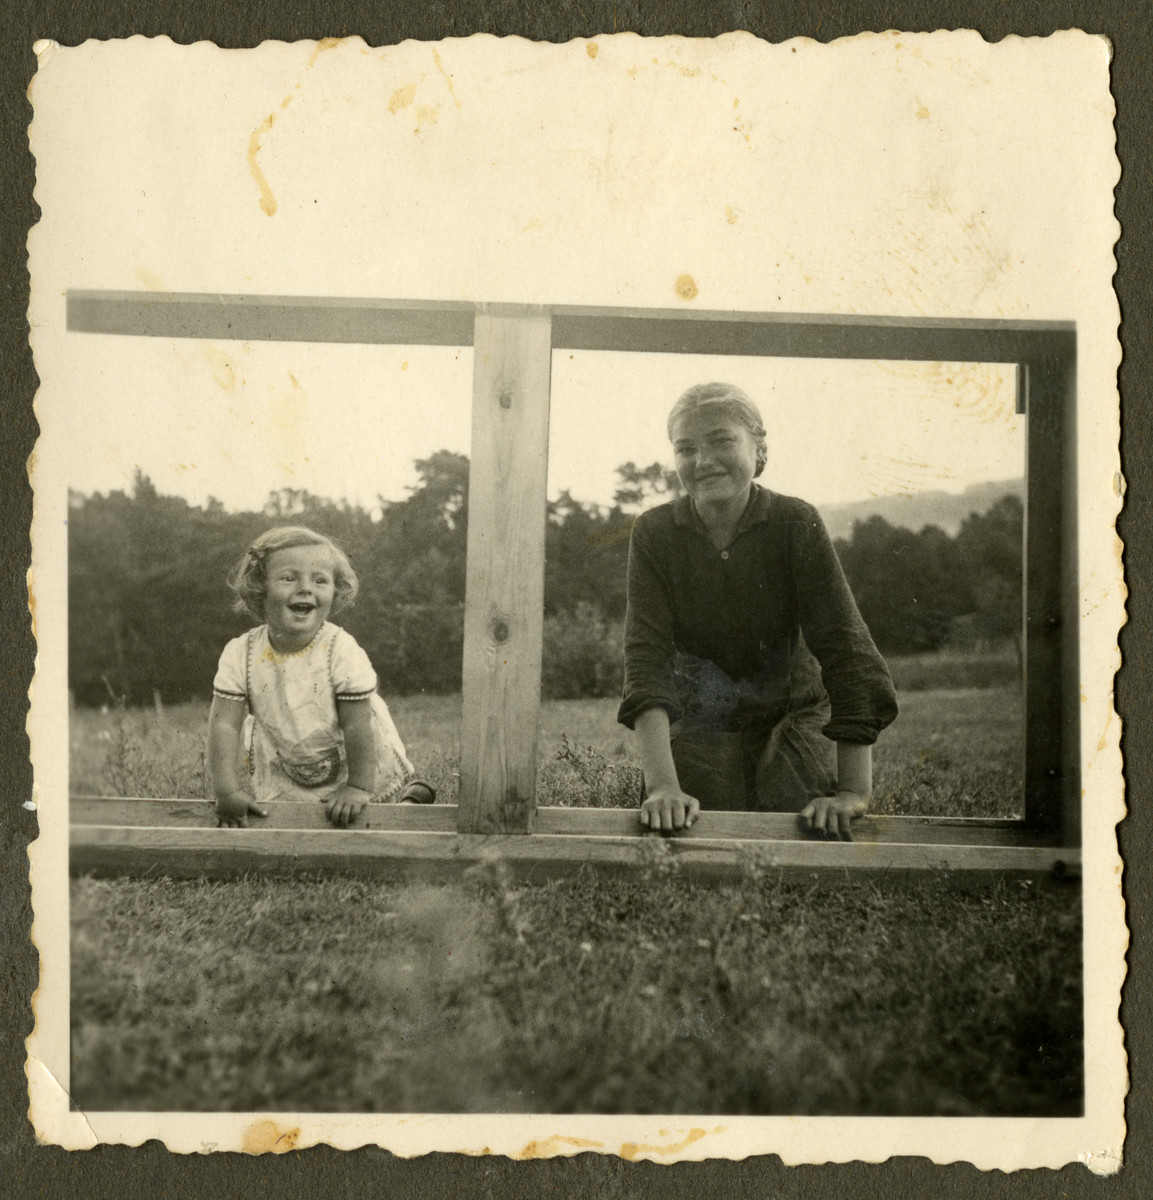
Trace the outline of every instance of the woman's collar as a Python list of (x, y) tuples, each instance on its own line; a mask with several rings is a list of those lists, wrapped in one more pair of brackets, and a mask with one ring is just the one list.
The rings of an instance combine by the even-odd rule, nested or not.
[[(767, 521), (771, 506), (772, 494), (768, 489), (754, 482), (751, 486), (751, 496), (737, 524), (736, 532), (741, 533), (756, 524)], [(674, 501), (673, 508), (674, 523), (678, 525), (693, 525), (703, 529), (704, 524), (689, 495), (683, 494)]]

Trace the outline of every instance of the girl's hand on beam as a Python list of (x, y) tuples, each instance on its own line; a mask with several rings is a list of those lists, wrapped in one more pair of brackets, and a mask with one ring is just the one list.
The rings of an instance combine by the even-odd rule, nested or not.
[(326, 804), (325, 812), (328, 818), (335, 826), (346, 827), (356, 819), (367, 805), (371, 797), (368, 791), (344, 783)]
[(250, 814), (262, 817), (268, 816), (267, 810), (260, 807), (244, 793), (235, 792), (231, 793), (218, 794), (215, 799), (215, 808), (218, 828), (228, 827), (239, 828), (247, 828), (247, 818)]

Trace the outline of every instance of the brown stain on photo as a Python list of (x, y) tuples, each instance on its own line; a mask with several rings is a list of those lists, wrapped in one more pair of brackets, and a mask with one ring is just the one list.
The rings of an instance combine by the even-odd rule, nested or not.
[(260, 191), (260, 207), (270, 218), (277, 210), (277, 203), (266, 178), (257, 161), (261, 139), (272, 127), (275, 122), (275, 114), (271, 114), (254, 130), (250, 137), (247, 155), (249, 169)]
[(242, 1151), (249, 1154), (283, 1153), (296, 1148), (300, 1137), (300, 1127), (281, 1129), (273, 1120), (257, 1121), (245, 1130)]
[(30, 619), (31, 632), (33, 637), (37, 637), (37, 601), (34, 583), (33, 571), (30, 567), (26, 574), (27, 602)]
[(459, 100), (456, 95), (451, 76), (446, 71), (442, 64), (439, 54), (434, 47), (432, 53), (435, 64), (437, 68), (445, 79), (450, 95), (456, 108), (460, 109), (461, 105)]
[(415, 96), (416, 90), (416, 84), (409, 84), (394, 90), (391, 96), (388, 105), (389, 112), (393, 114), (411, 105)]
[(686, 273), (681, 275), (676, 279), (674, 287), (677, 294), (683, 299), (687, 301), (693, 300), (698, 294), (698, 288), (694, 279), (691, 275)]
[(212, 373), (214, 382), (223, 390), (230, 391), (235, 389), (237, 381), (236, 365), (232, 358), (225, 352), (213, 345), (209, 344), (203, 346), (204, 357)]
[(590, 59), (595, 59), (598, 53), (599, 49), (598, 45), (594, 42), (591, 42), (586, 45), (586, 51)]
[(416, 113), (418, 125), (415, 132), (420, 132), (423, 126), (431, 125), (436, 123), (439, 115), (440, 106), (436, 105), (423, 105), (417, 107)]
[[(1097, 744), (1097, 751), (1102, 752), (1107, 748), (1109, 731), (1114, 719), (1114, 710), (1111, 708), (1107, 711), (1105, 724)], [(1082, 694), (1082, 699), (1084, 702), (1084, 697)]]
[(315, 64), (320, 54), (327, 50), (331, 50), (340, 44), (341, 39), (334, 37), (327, 37), (319, 40), (308, 62), (307, 67), (312, 68)]
[(565, 1149), (597, 1149), (603, 1147), (603, 1143), (588, 1139), (555, 1135), (543, 1140), (529, 1142), (514, 1158), (524, 1161), (552, 1157)]
[(663, 1145), (635, 1143), (623, 1143), (620, 1149), (620, 1155), (627, 1161), (635, 1161), (640, 1154), (658, 1154), (662, 1156), (676, 1154), (696, 1142), (712, 1133), (721, 1133), (724, 1127), (717, 1127), (711, 1131), (693, 1127), (681, 1142)]
[(1016, 382), (1012, 373), (999, 364), (926, 362), (888, 362), (878, 364), (879, 370), (892, 379), (914, 383), (924, 392), (927, 402), (949, 404), (955, 409), (981, 422), (1017, 427), (1020, 417), (1016, 410)]

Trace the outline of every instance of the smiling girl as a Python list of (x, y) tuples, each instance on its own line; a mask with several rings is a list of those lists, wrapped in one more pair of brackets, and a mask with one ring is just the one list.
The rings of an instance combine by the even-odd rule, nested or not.
[(641, 822), (668, 831), (693, 825), (701, 809), (795, 811), (810, 831), (850, 839), (850, 821), (866, 812), (871, 791), (871, 745), (897, 712), (891, 677), (856, 607), (821, 518), (810, 504), (757, 485), (767, 459), (766, 433), (759, 411), (744, 391), (726, 383), (709, 383), (692, 387), (676, 402), (667, 421), (678, 473), (686, 494), (637, 518), (630, 546), (626, 623), (625, 688), (618, 719), (636, 731), (645, 784)]
[[(258, 805), (271, 800), (320, 799), (332, 823), (345, 826), (372, 800), (429, 803), (435, 798), (430, 786), (412, 778), (412, 766), (386, 706), (376, 690), (377, 678), (367, 656), (352, 636), (327, 619), (354, 601), (359, 582), (345, 554), (331, 540), (303, 527), (277, 527), (257, 537), (229, 578), (238, 610), (263, 623), (227, 643), (213, 683), (214, 697), (210, 717), (208, 766), (219, 826), (244, 827), (249, 813), (267, 815)], [(239, 779), (242, 744), (257, 803), (241, 789)]]

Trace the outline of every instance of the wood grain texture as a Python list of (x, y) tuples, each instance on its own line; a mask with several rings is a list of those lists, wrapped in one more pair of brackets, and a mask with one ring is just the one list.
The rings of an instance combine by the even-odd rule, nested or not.
[[(854, 822), (854, 837), (858, 842), (951, 845), (1029, 846), (1030, 832), (1021, 821), (973, 818), (902, 817), (875, 815)], [(193, 828), (212, 828), (216, 822), (210, 801), (76, 797), (71, 801), (70, 817), (72, 825)], [(675, 835), (675, 840), (815, 840), (799, 826), (793, 813), (708, 812), (691, 830)], [(639, 810), (547, 807), (536, 809), (536, 834), (661, 839), (640, 825)], [(457, 806), (369, 805), (350, 829), (449, 832), (457, 830)], [(252, 828), (268, 830), (329, 829), (322, 805), (307, 802), (275, 802), (267, 805), (268, 818), (250, 818)]]
[(470, 833), (530, 833), (533, 820), (542, 641), (546, 487), (551, 361), (550, 319), (543, 309), (477, 311), (474, 338), (474, 388), (462, 691), (460, 831)]
[(587, 309), (554, 306), (554, 347), (561, 349), (781, 357), (838, 358), (869, 360), (915, 360), (939, 362), (1017, 362), (1042, 352), (1072, 336), (1072, 324), (924, 318), (659, 310)]
[(656, 862), (668, 862), (687, 878), (736, 878), (751, 871), (804, 877), (832, 874), (894, 877), (935, 875), (952, 880), (967, 876), (1075, 876), (1079, 871), (1079, 853), (1046, 848), (847, 843), (814, 840), (753, 843), (714, 838), (650, 838), (572, 835), (501, 836), (430, 832), (112, 827), (79, 825), (72, 828), (70, 865), (73, 873), (173, 877), (233, 878), (247, 873), (279, 876), (316, 872), (335, 872), (381, 878), (451, 878), (472, 867), (498, 862), (520, 878), (541, 879), (570, 875), (586, 868), (634, 873)]
[(69, 331), (156, 337), (226, 340), (465, 346), (472, 344), (474, 305), (467, 302), (438, 302), (283, 296), (220, 295), (73, 290), (67, 295), (67, 327)]
[[(547, 310), (554, 318), (554, 348), (622, 351), (945, 361), (1018, 362), (1037, 357), (1051, 336), (1069, 337), (1071, 323), (847, 314), (818, 314), (556, 305)], [(72, 331), (144, 336), (319, 342), (468, 345), (472, 342), (474, 308), (502, 316), (520, 306), (457, 301), (88, 290), (71, 290), (67, 298), (67, 328)]]

